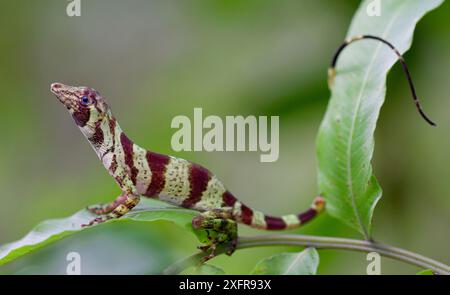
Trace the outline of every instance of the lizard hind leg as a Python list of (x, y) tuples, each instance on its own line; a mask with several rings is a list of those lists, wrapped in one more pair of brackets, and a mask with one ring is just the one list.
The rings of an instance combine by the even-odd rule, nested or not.
[(193, 218), (192, 223), (194, 229), (202, 229), (206, 231), (208, 240), (205, 245), (199, 246), (198, 248), (205, 252), (209, 251), (209, 254), (203, 258), (203, 263), (216, 256), (216, 251), (217, 247), (227, 245), (228, 247), (226, 254), (230, 255), (234, 252), (236, 248), (238, 235), (237, 224), (231, 217), (231, 215), (228, 210), (213, 210), (211, 211), (207, 211)]

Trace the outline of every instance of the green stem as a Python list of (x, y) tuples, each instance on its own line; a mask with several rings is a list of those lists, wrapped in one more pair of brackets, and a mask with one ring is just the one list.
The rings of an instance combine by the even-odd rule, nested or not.
[[(408, 251), (403, 249), (371, 241), (357, 240), (353, 239), (330, 237), (325, 237), (302, 235), (274, 234), (265, 235), (250, 237), (240, 237), (237, 246), (237, 250), (255, 247), (268, 246), (298, 246), (313, 247), (319, 249), (338, 249), (365, 252), (376, 252), (383, 256), (387, 257), (426, 269), (430, 269), (434, 272), (439, 274), (450, 275), (450, 266), (413, 252)], [(168, 267), (163, 274), (178, 274), (189, 267), (201, 264), (201, 260), (206, 253), (200, 252), (186, 258)], [(224, 247), (219, 247), (216, 252), (217, 256), (227, 251)]]

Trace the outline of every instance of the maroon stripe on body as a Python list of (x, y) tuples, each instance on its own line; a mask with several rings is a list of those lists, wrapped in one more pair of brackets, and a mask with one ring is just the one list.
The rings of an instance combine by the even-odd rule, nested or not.
[(133, 153), (133, 143), (122, 131), (120, 138), (125, 157), (125, 164), (129, 167), (130, 171), (130, 177), (133, 184), (136, 185), (136, 181), (139, 170), (134, 166)]
[(113, 137), (114, 137), (116, 125), (116, 121), (114, 117), (113, 116), (110, 120), (109, 118), (109, 127), (111, 135), (113, 135)]
[(114, 174), (116, 171), (118, 167), (117, 158), (115, 154), (114, 153), (113, 158), (111, 164), (111, 166), (109, 168), (110, 171)]
[(222, 196), (223, 203), (223, 207), (233, 207), (237, 200), (229, 191), (225, 191)]
[(298, 215), (298, 217), (301, 223), (302, 224), (307, 222), (313, 218), (317, 215), (317, 211), (315, 209), (311, 208), (306, 211)]
[(116, 120), (113, 116), (111, 119), (110, 117), (108, 124), (109, 122), (109, 130), (112, 138), (111, 153), (114, 153), (115, 151), (116, 135), (115, 137)]
[(166, 169), (167, 164), (169, 163), (170, 157), (160, 154), (151, 152), (147, 152), (146, 157), (149, 166), (152, 174), (151, 182), (145, 194), (146, 196), (151, 197), (157, 196), (162, 190), (165, 184), (165, 176), (164, 176)]
[(183, 201), (182, 206), (183, 207), (189, 208), (193, 206), (201, 200), (202, 194), (207, 188), (208, 183), (211, 178), (211, 173), (205, 168), (199, 165), (195, 164), (191, 164), (189, 171), (190, 194), (188, 198)]
[(247, 206), (243, 204), (241, 204), (241, 215), (240, 217), (242, 221), (242, 223), (249, 225), (253, 224), (252, 223), (253, 214), (253, 210)]
[(104, 140), (104, 134), (99, 123), (97, 123), (96, 126), (94, 134), (89, 139), (89, 140), (94, 146), (98, 147), (102, 145)]
[(265, 219), (265, 221), (267, 226), (266, 229), (271, 230), (281, 230), (286, 228), (286, 224), (284, 220), (282, 218), (278, 217), (268, 216), (266, 214)]
[(123, 182), (122, 177), (118, 176), (116, 176), (115, 179), (117, 183), (118, 183), (121, 188), (123, 187)]

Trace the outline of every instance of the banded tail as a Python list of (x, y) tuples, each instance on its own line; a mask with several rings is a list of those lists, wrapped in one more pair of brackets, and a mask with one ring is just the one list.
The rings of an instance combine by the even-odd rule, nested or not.
[(233, 219), (240, 223), (247, 225), (254, 228), (266, 230), (279, 230), (290, 229), (299, 227), (312, 219), (324, 210), (325, 204), (325, 200), (320, 196), (316, 197), (309, 209), (299, 214), (295, 214), (285, 215), (278, 217), (267, 215), (259, 211), (252, 209), (236, 199), (230, 192), (226, 191), (223, 195), (224, 206), (233, 208)]
[(406, 76), (412, 96), (412, 98), (419, 113), (424, 120), (429, 124), (433, 126), (437, 126), (424, 112), (417, 96), (408, 67), (403, 57), (397, 49), (389, 42), (379, 37), (370, 35), (359, 35), (348, 39), (342, 44), (338, 48), (333, 58), (330, 66), (328, 70), (328, 84), (330, 89), (332, 88), (334, 80), (336, 73), (336, 65), (338, 58), (343, 50), (349, 45), (354, 42), (366, 39), (370, 39), (378, 41), (386, 45), (393, 50), (402, 66), (404, 72)]

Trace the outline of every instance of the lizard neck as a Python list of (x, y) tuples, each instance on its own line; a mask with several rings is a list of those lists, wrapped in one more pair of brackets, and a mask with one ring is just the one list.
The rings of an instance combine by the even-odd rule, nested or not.
[(101, 119), (93, 123), (89, 131), (85, 129), (82, 131), (88, 140), (105, 167), (106, 169), (110, 169), (112, 158), (120, 144), (120, 137), (123, 132), (117, 121), (109, 110), (108, 113)]
[[(146, 191), (139, 191), (140, 186), (137, 183), (137, 178), (140, 171), (145, 173), (145, 167), (142, 166), (146, 158), (147, 151), (132, 142), (124, 133), (110, 110), (105, 117), (95, 123), (95, 129), (86, 136), (90, 143), (110, 175), (114, 177), (123, 191), (130, 191), (134, 193), (143, 193)], [(146, 180), (147, 175), (141, 176)]]

